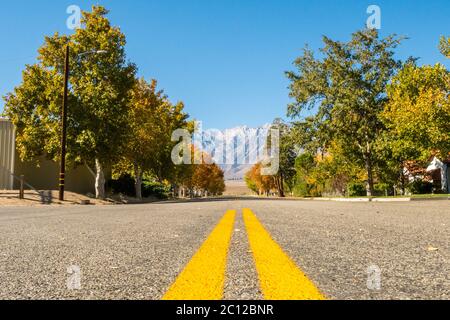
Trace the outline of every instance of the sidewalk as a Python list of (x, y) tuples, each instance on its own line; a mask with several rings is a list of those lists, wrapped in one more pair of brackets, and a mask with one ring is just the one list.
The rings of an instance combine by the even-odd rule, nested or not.
[[(41, 197), (36, 192), (27, 190), (25, 192), (25, 199), (20, 201), (19, 196), (19, 190), (14, 190), (8, 191), (0, 190), (0, 206), (39, 206), (43, 205), (41, 201)], [(97, 205), (110, 205), (111, 202), (94, 199), (90, 198), (86, 196), (70, 192), (65, 193), (65, 202), (60, 202), (58, 198), (58, 191), (52, 191), (52, 201), (51, 205), (80, 205), (84, 201), (90, 201), (90, 204)]]

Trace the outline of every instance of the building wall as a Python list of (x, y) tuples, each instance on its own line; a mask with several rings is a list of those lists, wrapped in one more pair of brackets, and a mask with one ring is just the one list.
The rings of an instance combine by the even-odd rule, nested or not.
[[(443, 161), (444, 165), (444, 178), (446, 178), (446, 184), (447, 190), (446, 190), (449, 195), (450, 193), (450, 154), (449, 152), (447, 159), (446, 159)], [(444, 191), (445, 193), (445, 188)]]
[(8, 120), (0, 118), (0, 190), (12, 189), (13, 185), (13, 179), (12, 174), (14, 174), (15, 150), (15, 130), (13, 125)]
[[(25, 181), (37, 190), (55, 190), (59, 189), (59, 164), (45, 159), (40, 159), (39, 164), (35, 163), (16, 161), (15, 168), (14, 169), (16, 176), (24, 175)], [(66, 173), (66, 183), (65, 190), (81, 194), (95, 194), (95, 180), (93, 176), (85, 166), (80, 166), (76, 168), (67, 168)], [(16, 180), (14, 184), (14, 189), (19, 189), (19, 182)]]
[[(42, 158), (34, 162), (22, 162), (18, 156), (15, 146), (15, 132), (14, 127), (10, 121), (0, 118), (0, 190), (19, 189), (19, 180), (13, 178), (12, 174), (17, 177), (24, 175), (25, 181), (37, 190), (57, 190), (59, 187), (59, 165), (52, 161)], [(66, 179), (66, 190), (82, 194), (90, 193), (95, 194), (95, 179), (86, 166), (80, 166), (76, 168), (67, 168)]]

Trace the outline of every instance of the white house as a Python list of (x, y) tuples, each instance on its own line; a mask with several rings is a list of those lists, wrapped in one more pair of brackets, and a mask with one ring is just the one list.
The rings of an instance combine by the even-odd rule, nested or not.
[(435, 156), (433, 160), (427, 169), (427, 172), (433, 177), (433, 181), (435, 185), (441, 186), (443, 192), (450, 193), (450, 171), (449, 169), (450, 159), (445, 160), (447, 161), (442, 161)]

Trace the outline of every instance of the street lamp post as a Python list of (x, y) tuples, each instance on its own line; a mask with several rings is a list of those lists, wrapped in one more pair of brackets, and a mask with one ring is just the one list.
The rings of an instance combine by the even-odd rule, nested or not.
[[(66, 46), (65, 57), (64, 82), (64, 91), (63, 102), (62, 115), (61, 146), (60, 174), (59, 181), (59, 200), (64, 201), (65, 186), (66, 164), (66, 157), (67, 135), (67, 114), (69, 82), (70, 71), (69, 67), (70, 67), (69, 63), (70, 49), (69, 45)], [(93, 50), (79, 54), (78, 57), (84, 56), (90, 54), (102, 54), (107, 52), (102, 50), (97, 51)]]
[(69, 66), (69, 60), (70, 48), (68, 44), (66, 47), (65, 60), (64, 83), (64, 94), (63, 98), (62, 119), (62, 124), (61, 147), (61, 161), (60, 166), (59, 189), (59, 200), (64, 202), (65, 184), (66, 162), (67, 128), (67, 113), (68, 95), (69, 73), (70, 73)]

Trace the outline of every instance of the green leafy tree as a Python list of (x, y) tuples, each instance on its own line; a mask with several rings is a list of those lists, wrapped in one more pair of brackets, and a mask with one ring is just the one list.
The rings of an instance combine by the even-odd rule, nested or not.
[[(17, 143), (22, 159), (32, 159), (38, 156), (43, 156), (55, 160), (59, 159), (60, 141), (60, 119), (63, 90), (63, 76), (65, 47), (69, 46), (71, 51), (70, 60), (70, 83), (68, 121), (68, 160), (75, 164), (77, 163), (96, 164), (96, 194), (98, 198), (105, 198), (105, 167), (110, 166), (120, 155), (128, 128), (128, 107), (129, 93), (134, 83), (136, 67), (126, 60), (125, 49), (126, 40), (119, 28), (112, 26), (106, 16), (108, 12), (104, 7), (94, 6), (91, 12), (82, 12), (82, 26), (71, 35), (61, 35), (57, 33), (50, 37), (46, 37), (44, 44), (39, 50), (38, 64), (27, 66), (23, 74), (22, 84), (5, 97), (6, 103), (6, 113), (16, 126), (18, 136)], [(102, 54), (93, 54), (93, 52), (102, 52)]]
[(448, 58), (450, 58), (450, 38), (443, 36), (440, 38), (439, 49), (442, 54)]
[(295, 163), (296, 175), (296, 179), (294, 189), (294, 193), (296, 196), (300, 196), (304, 197), (313, 195), (313, 187), (309, 179), (310, 176), (315, 167), (315, 160), (313, 155), (309, 153), (305, 152), (298, 156)]
[[(291, 193), (294, 185), (295, 169), (295, 162), (297, 155), (296, 141), (293, 135), (293, 131), (291, 126), (280, 119), (276, 119), (273, 124), (272, 128), (279, 130), (280, 143), (279, 148), (279, 171), (273, 178), (279, 197), (285, 197), (285, 188), (286, 186)], [(271, 142), (271, 137), (268, 138), (268, 145), (270, 148)]]
[(375, 143), (384, 129), (384, 125), (380, 118), (380, 114), (383, 110), (387, 102), (386, 87), (395, 72), (401, 67), (402, 63), (394, 58), (394, 50), (402, 40), (394, 35), (380, 40), (378, 31), (365, 29), (354, 33), (351, 40), (345, 43), (333, 40), (327, 37), (323, 38), (324, 46), (321, 50), (324, 59), (317, 59), (312, 51), (306, 47), (302, 56), (295, 61), (297, 72), (288, 72), (287, 76), (291, 80), (290, 95), (296, 101), (288, 107), (288, 115), (293, 118), (301, 117), (304, 111), (318, 110), (312, 119), (314, 129), (318, 134), (317, 138), (322, 152), (328, 148), (332, 141), (338, 141), (344, 155), (365, 167), (367, 175), (367, 193), (370, 197), (374, 192), (374, 167), (376, 160)]
[(312, 196), (337, 195), (341, 196), (347, 194), (347, 187), (349, 183), (354, 182), (359, 183), (365, 179), (364, 171), (360, 166), (356, 165), (345, 156), (342, 153), (339, 145), (333, 144), (326, 153), (310, 153), (306, 151), (299, 155), (296, 161), (296, 180), (295, 193), (302, 196)]

